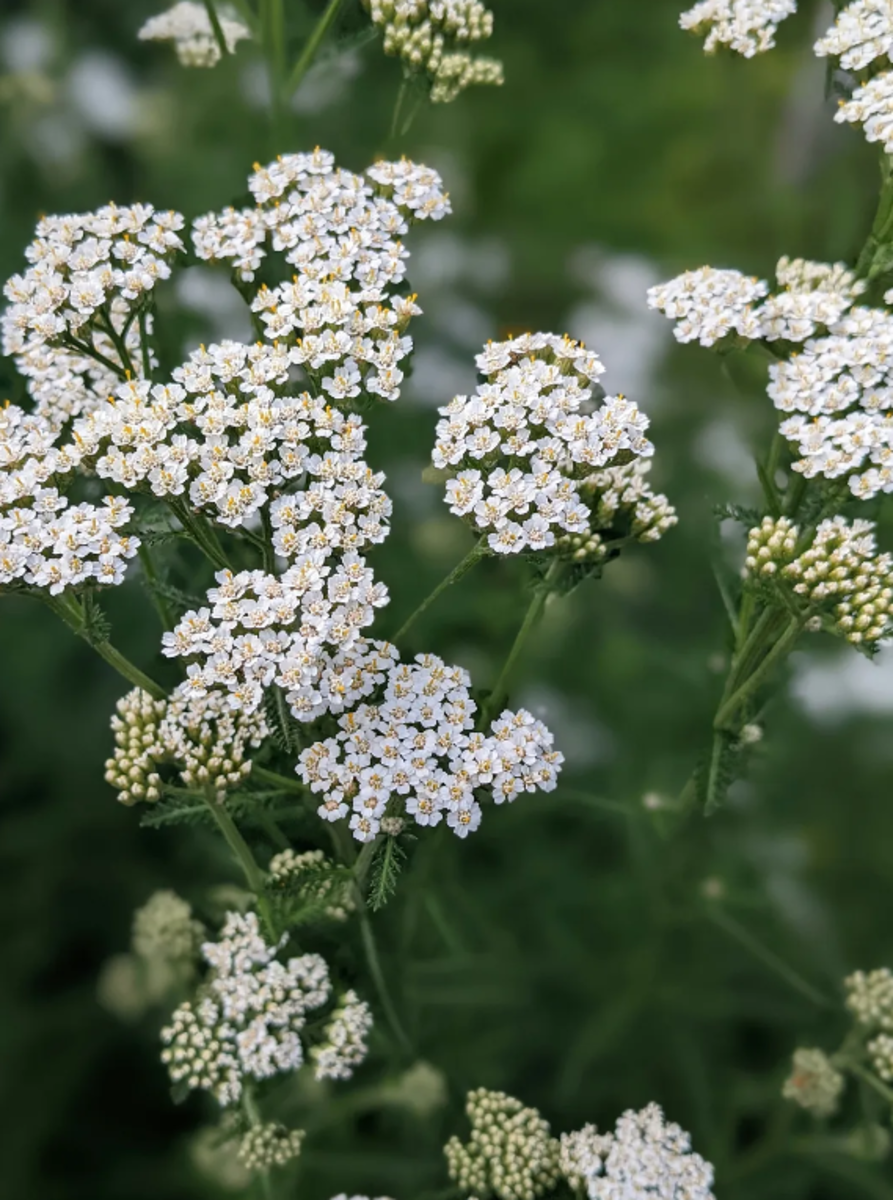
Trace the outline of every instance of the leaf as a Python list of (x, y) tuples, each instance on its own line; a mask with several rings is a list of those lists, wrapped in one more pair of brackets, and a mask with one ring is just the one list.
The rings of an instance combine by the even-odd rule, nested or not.
[(395, 893), (400, 873), (407, 856), (396, 837), (388, 836), (378, 847), (372, 864), (367, 902), (373, 912), (379, 911)]
[(730, 519), (749, 529), (760, 523), (761, 515), (758, 510), (747, 506), (743, 506), (732, 503), (722, 503), (714, 505), (713, 511), (715, 518), (719, 521)]

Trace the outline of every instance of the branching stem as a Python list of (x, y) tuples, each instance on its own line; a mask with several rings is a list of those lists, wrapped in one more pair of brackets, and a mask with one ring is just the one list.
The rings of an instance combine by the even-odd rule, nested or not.
[(487, 552), (486, 537), (482, 537), (461, 561), (458, 565), (451, 570), (413, 612), (393, 636), (391, 640), (394, 644), (398, 644), (405, 636), (418, 619), (447, 588), (461, 580)]

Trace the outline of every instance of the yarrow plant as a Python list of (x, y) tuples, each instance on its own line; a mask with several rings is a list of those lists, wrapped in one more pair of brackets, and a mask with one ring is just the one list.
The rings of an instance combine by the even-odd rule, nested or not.
[[(171, 42), (183, 66), (213, 68), (238, 50), (263, 56), (278, 156), (251, 169), (247, 200), (188, 218), (144, 203), (41, 218), (21, 273), (8, 280), (1, 335), (27, 398), (0, 408), (0, 590), (41, 600), (128, 682), (113, 714), (105, 781), (148, 827), (208, 825), (226, 844), (235, 877), (189, 899), (158, 890), (134, 917), (131, 950), (108, 963), (99, 988), (105, 1006), (129, 1018), (152, 1006), (166, 1009), (160, 1051), (177, 1099), (198, 1091), (215, 1102), (217, 1123), (197, 1154), (224, 1179), (274, 1198), (276, 1173), (291, 1179), (319, 1128), (370, 1107), (399, 1108), (421, 1120), (446, 1103), (445, 1075), (418, 1057), (378, 950), (374, 914), (392, 898), (419, 842), (433, 860), (445, 830), (461, 840), (541, 792), (560, 810), (563, 732), (510, 702), (514, 673), (547, 608), (636, 546), (657, 542), (678, 523), (671, 499), (651, 486), (662, 474), (646, 413), (622, 393), (606, 393), (601, 355), (572, 337), (534, 330), (487, 343), (475, 358), (480, 381), (470, 394), (440, 396), (427, 470), (474, 545), (394, 632), (375, 554), (390, 535), (395, 506), (369, 428), (401, 399), (414, 354), (411, 325), (423, 312), (409, 281), (414, 226), (448, 219), (453, 205), (439, 171), (401, 156), (353, 172), (320, 147), (296, 149), (281, 136), (294, 93), (341, 16), (341, 0), (328, 0), (290, 68), (291, 29), (281, 2), (181, 3), (145, 22), (139, 39)], [(650, 290), (647, 302), (673, 322), (677, 341), (769, 358), (767, 394), (778, 414), (778, 431), (758, 470), (765, 501), (759, 511), (727, 508), (747, 530), (735, 581), (722, 580), (733, 645), (707, 748), (673, 810), (716, 809), (762, 735), (762, 712), (781, 664), (804, 634), (825, 632), (870, 655), (893, 633), (893, 558), (881, 548), (876, 506), (893, 488), (893, 288), (885, 290), (893, 258), (893, 182), (887, 169), (881, 209), (865, 250), (854, 266), (781, 258), (774, 283), (728, 268), (693, 269)], [(513, 1200), (572, 1194), (592, 1200), (713, 1200), (714, 1169), (656, 1103), (624, 1112), (609, 1133), (590, 1124), (555, 1138), (542, 1113), (505, 1093), (478, 1088), (467, 1095), (468, 1139), (450, 1136), (444, 1151), (452, 1195)], [(502, 64), (476, 52), (493, 34), (493, 16), (479, 0), (363, 0), (357, 11), (404, 70), (392, 132), (401, 133), (408, 97), (450, 102), (472, 84), (501, 84)], [(782, 1094), (824, 1121), (839, 1111), (849, 1075), (893, 1101), (893, 978), (885, 969), (845, 981), (852, 1028), (838, 1053), (800, 1047)], [(529, 594), (516, 636), (488, 687), (411, 636), (419, 616), (483, 561)], [(893, 28), (886, 6), (854, 0), (815, 49), (862, 78), (837, 115), (891, 149)], [(237, 291), (252, 335), (172, 349), (160, 288), (193, 262)], [(703, 0), (681, 16), (682, 26), (748, 57), (771, 47), (795, 0)], [(122, 655), (103, 605), (105, 589), (140, 579), (158, 614), (158, 678)], [(428, 914), (457, 958), (466, 953), (434, 903)], [(399, 1067), (367, 1085), (383, 1059)]]

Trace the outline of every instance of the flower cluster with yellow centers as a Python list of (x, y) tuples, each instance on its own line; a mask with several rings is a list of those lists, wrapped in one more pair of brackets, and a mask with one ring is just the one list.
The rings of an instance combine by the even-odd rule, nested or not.
[(272, 1122), (258, 1125), (251, 1128), (241, 1138), (238, 1149), (238, 1158), (248, 1170), (265, 1171), (273, 1167), (282, 1167), (299, 1156), (305, 1135), (303, 1130), (290, 1130), (280, 1123)]
[(471, 1123), (471, 1136), (465, 1144), (455, 1135), (444, 1148), (450, 1177), (464, 1193), (485, 1199), (494, 1196), (499, 1200), (534, 1200), (552, 1190), (560, 1179), (559, 1142), (550, 1136), (550, 1126), (536, 1109), (524, 1107), (520, 1101), (506, 1094), (481, 1088), (470, 1092), (467, 1097), (466, 1112)]
[(837, 1110), (845, 1082), (843, 1075), (834, 1067), (828, 1057), (822, 1050), (814, 1048), (799, 1048), (794, 1052), (792, 1071), (783, 1086), (782, 1094), (784, 1098), (792, 1101), (815, 1116), (821, 1118), (832, 1116)]
[(324, 798), (317, 812), (327, 822), (348, 819), (355, 840), (372, 842), (388, 819), (405, 814), (422, 826), (437, 825), (444, 819), (456, 835), (463, 838), (478, 828), (483, 814), (477, 796), (482, 792), (498, 803), (512, 800), (523, 792), (554, 790), (563, 756), (552, 748), (553, 735), (527, 711), (503, 712), (487, 734), (473, 731), (477, 707), (469, 694), (470, 677), (462, 668), (448, 666), (438, 656), (422, 654), (411, 664), (394, 663), (388, 670), (379, 696), (338, 718), (339, 733), (302, 751), (296, 768), (303, 782)]
[(653, 447), (644, 434), (649, 422), (636, 405), (621, 395), (609, 397), (593, 411), (593, 385), (605, 369), (596, 355), (569, 338), (539, 332), (488, 345), (475, 361), (486, 380), (471, 397), (459, 395), (441, 409), (432, 461), (436, 468), (450, 472), (445, 499), (451, 511), (465, 519), (479, 533), (486, 533), (489, 550), (499, 554), (542, 551), (574, 555), (580, 547), (571, 539), (580, 538), (583, 548), (598, 530), (590, 501), (597, 504), (598, 486), (594, 491), (587, 483), (599, 469), (652, 455)]
[(806, 618), (829, 618), (829, 629), (854, 644), (874, 648), (881, 639), (890, 636), (893, 605), (893, 557), (877, 551), (874, 523), (862, 520), (848, 521), (840, 516), (823, 521), (818, 527), (809, 545), (800, 550), (801, 530), (786, 517), (774, 518), (768, 516), (748, 534), (745, 568), (746, 577), (770, 581), (788, 591), (793, 603)]
[(382, 32), (385, 53), (400, 58), (406, 71), (411, 74), (423, 74), (428, 77), (432, 103), (452, 102), (466, 87), (476, 85), (500, 85), (503, 81), (502, 63), (492, 58), (472, 54), (469, 48), (491, 37), (493, 30), (493, 15), (480, 0), (363, 0), (373, 22)]
[(666, 532), (678, 523), (678, 515), (666, 496), (652, 491), (647, 478), (652, 466), (652, 459), (636, 459), (623, 465), (602, 469), (580, 482), (579, 495), (592, 513), (590, 534), (565, 534), (557, 539), (556, 546), (560, 554), (569, 551), (574, 562), (601, 561), (607, 556), (613, 539), (650, 543), (660, 540)]
[(705, 38), (704, 52), (711, 53), (724, 46), (748, 58), (772, 48), (775, 44), (775, 35), (779, 24), (796, 11), (796, 0), (701, 0), (680, 16), (680, 27)]
[(246, 1081), (261, 1081), (281, 1072), (297, 1071), (306, 1059), (300, 1035), (309, 1013), (325, 1003), (331, 991), (327, 965), (318, 954), (306, 954), (283, 963), (275, 958), (283, 942), (270, 946), (262, 936), (256, 914), (228, 913), (219, 940), (203, 944), (201, 954), (212, 971), (194, 1000), (178, 1006), (161, 1035), (165, 1048), (161, 1054), (173, 1082), (210, 1091), (224, 1107), (240, 1100)]
[[(221, 51), (206, 6), (196, 0), (180, 0), (169, 9), (147, 20), (137, 34), (140, 40), (173, 42), (178, 59), (182, 66), (205, 68), (214, 66), (221, 60)], [(237, 17), (224, 9), (218, 13), (219, 25), (228, 51), (231, 55), (239, 41), (251, 38), (251, 32)]]
[(141, 801), (154, 802), (161, 798), (163, 786), (160, 770), (166, 763), (174, 767), (184, 785), (194, 789), (209, 789), (219, 797), (246, 778), (251, 770), (250, 752), (260, 746), (270, 731), (261, 712), (244, 713), (228, 707), (218, 692), (195, 696), (182, 685), (166, 700), (156, 700), (140, 688), (135, 688), (118, 701), (111, 723), (116, 743), (114, 754), (105, 764), (105, 780), (118, 790), (118, 800), (128, 806)]

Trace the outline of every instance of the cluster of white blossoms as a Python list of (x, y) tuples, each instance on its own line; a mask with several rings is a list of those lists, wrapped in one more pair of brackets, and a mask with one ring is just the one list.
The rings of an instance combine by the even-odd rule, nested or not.
[(648, 481), (652, 459), (635, 459), (628, 463), (595, 472), (580, 482), (579, 494), (591, 511), (591, 532), (587, 534), (565, 534), (556, 540), (556, 545), (562, 554), (569, 550), (574, 561), (601, 560), (608, 554), (610, 547), (608, 534), (621, 539), (627, 537), (644, 544), (660, 540), (666, 532), (678, 523), (678, 515), (665, 495), (653, 492)]
[(283, 942), (271, 947), (261, 935), (256, 913), (228, 913), (219, 940), (202, 945), (202, 956), (212, 970), (195, 999), (178, 1006), (161, 1036), (165, 1046), (162, 1057), (174, 1082), (210, 1091), (222, 1106), (239, 1101), (246, 1080), (262, 1080), (301, 1068), (305, 1057), (300, 1035), (308, 1012), (320, 1008), (330, 996), (330, 982), (326, 964), (318, 954), (306, 954), (281, 963), (275, 957)]
[(367, 1038), (373, 1024), (373, 1020), (370, 1008), (352, 989), (343, 995), (325, 1029), (322, 1042), (310, 1049), (310, 1057), (314, 1065), (314, 1077), (318, 1080), (345, 1080), (351, 1078), (355, 1068), (365, 1060), (368, 1050)]
[(413, 664), (391, 664), (379, 698), (339, 717), (339, 733), (302, 751), (296, 768), (303, 782), (325, 797), (317, 812), (328, 822), (348, 817), (355, 840), (372, 841), (382, 828), (383, 821), (406, 814), (421, 826), (436, 825), (443, 819), (462, 838), (479, 828), (482, 813), (475, 792), (482, 789), (496, 804), (513, 800), (522, 792), (553, 791), (564, 756), (552, 748), (553, 735), (526, 711), (503, 712), (488, 734), (473, 731), (476, 706), (469, 693), (470, 677), (461, 668), (448, 666), (435, 655), (418, 655)]
[[(408, 347), (397, 343), (410, 318), (419, 311), (413, 301), (396, 293), (405, 276), (408, 253), (401, 239), (414, 221), (440, 219), (450, 212), (449, 200), (437, 171), (408, 161), (375, 163), (363, 177), (335, 166), (334, 155), (318, 148), (311, 153), (285, 155), (264, 167), (258, 164), (247, 182), (256, 206), (204, 215), (194, 222), (193, 241), (199, 258), (229, 264), (241, 284), (249, 284), (272, 249), (290, 266), (289, 281), (275, 288), (257, 288), (253, 306), (272, 340), (307, 340), (306, 361), (312, 365), (315, 354), (340, 346), (345, 365), (367, 364), (378, 388), (388, 391), (387, 371), (394, 370)], [(335, 362), (331, 353), (321, 361)]]
[(288, 377), (293, 354), (285, 345), (223, 343), (198, 349), (173, 374), (173, 383), (163, 385), (135, 379), (118, 385), (108, 400), (74, 423), (72, 435), (79, 452), (97, 474), (129, 489), (144, 488), (161, 498), (185, 497), (191, 507), (230, 527), (251, 525), (274, 494), (300, 480), (305, 484), (302, 493), (288, 493), (270, 508), (277, 528), (276, 550), (289, 558), (309, 547), (357, 548), (384, 539), (391, 506), (381, 487), (385, 476), (372, 472), (361, 456), (366, 448), (365, 427), (360, 419), (307, 392), (297, 394)]
[(290, 848), (277, 853), (270, 861), (268, 871), (271, 882), (277, 887), (297, 892), (298, 896), (308, 902), (325, 901), (321, 914), (327, 919), (344, 922), (355, 909), (351, 883), (335, 875), (332, 862), (322, 850), (310, 850), (299, 853)]
[(680, 16), (680, 27), (705, 38), (704, 52), (713, 53), (723, 45), (748, 58), (772, 48), (775, 44), (777, 26), (796, 11), (797, 0), (701, 0)]
[(833, 265), (783, 257), (778, 263), (776, 275), (780, 290), (770, 296), (768, 283), (755, 277), (749, 277), (736, 270), (707, 267), (688, 271), (668, 282), (648, 289), (648, 304), (676, 322), (673, 334), (682, 343), (696, 341), (709, 348), (731, 334), (747, 341), (755, 340), (804, 342), (821, 330), (835, 325), (867, 286), (842, 264)]
[(745, 563), (745, 573), (754, 579), (769, 580), (787, 589), (798, 608), (815, 622), (814, 627), (823, 628), (822, 615), (830, 619), (829, 629), (855, 644), (863, 644), (871, 648), (893, 632), (891, 617), (893, 610), (893, 556), (877, 551), (874, 523), (862, 520), (848, 522), (842, 515), (822, 521), (809, 545), (798, 552), (801, 532), (788, 517), (767, 518), (749, 532)]
[(134, 953), (144, 959), (162, 959), (172, 963), (190, 961), (197, 957), (200, 944), (206, 933), (202, 923), (194, 918), (190, 904), (171, 890), (164, 889), (154, 893), (146, 903), (134, 913), (132, 936), (132, 948)]
[(588, 1194), (596, 1178), (602, 1174), (603, 1161), (610, 1150), (613, 1138), (611, 1134), (600, 1134), (595, 1125), (588, 1124), (580, 1130), (561, 1135), (559, 1141), (559, 1167), (561, 1174), (572, 1190), (578, 1194), (584, 1192)]
[(867, 1042), (866, 1047), (873, 1068), (881, 1078), (888, 1082), (893, 1082), (893, 973), (887, 968), (880, 968), (869, 972), (857, 971), (845, 979), (846, 1004), (859, 1026), (875, 1035)]
[[(261, 708), (265, 689), (275, 685), (283, 689), (295, 718), (306, 721), (326, 711), (338, 711), (342, 705), (342, 675), (352, 670), (360, 629), (372, 622), (375, 608), (387, 603), (387, 589), (373, 580), (372, 570), (352, 551), (330, 564), (324, 551), (309, 551), (279, 577), (258, 570), (235, 573), (225, 570), (216, 574), (217, 585), (206, 593), (210, 607), (187, 611), (173, 631), (163, 634), (163, 654), (188, 659), (187, 678), (182, 687), (195, 696), (219, 691), (230, 708), (253, 714)], [(356, 651), (373, 668), (381, 655), (361, 639)]]
[(238, 1144), (238, 1159), (250, 1170), (265, 1171), (271, 1168), (284, 1166), (299, 1156), (305, 1135), (303, 1130), (290, 1130), (280, 1123), (272, 1122), (254, 1126), (245, 1133)]
[[(37, 224), (35, 238), (25, 251), (29, 264), (24, 273), (12, 276), (3, 289), (10, 303), (2, 317), (3, 353), (13, 356), (45, 398), (51, 384), (88, 372), (87, 360), (93, 358), (120, 375), (142, 371), (141, 340), (132, 325), (158, 282), (170, 277), (172, 261), (186, 248), (179, 234), (185, 219), (175, 211), (159, 212), (150, 205), (117, 206), (112, 203), (93, 212), (43, 217)], [(59, 347), (69, 352), (66, 357), (46, 352)], [(64, 413), (72, 403), (61, 400)], [(104, 374), (95, 381), (97, 385), (108, 378)]]
[(468, 1093), (465, 1110), (471, 1123), (471, 1136), (466, 1144), (454, 1135), (444, 1148), (450, 1177), (464, 1193), (486, 1200), (493, 1195), (499, 1200), (533, 1200), (552, 1190), (559, 1181), (559, 1142), (551, 1137), (549, 1125), (536, 1109), (524, 1107), (518, 1100), (506, 1094), (481, 1088)]
[(586, 539), (597, 532), (591, 503), (598, 493), (584, 486), (597, 470), (651, 455), (654, 449), (646, 437), (647, 418), (624, 396), (608, 397), (600, 407), (594, 408), (592, 385), (605, 370), (597, 355), (570, 338), (537, 332), (490, 345), (475, 360), (486, 380), (471, 397), (459, 395), (441, 409), (432, 459), (434, 466), (453, 473), (446, 486), (446, 501), (452, 512), (465, 518), (478, 533), (486, 533), (490, 551), (501, 554), (580, 548), (562, 540), (567, 535)]
[(61, 491), (82, 461), (78, 447), (60, 446), (58, 430), (46, 416), (29, 413), (10, 403), (0, 407), (0, 588), (16, 585), (47, 589), (53, 595), (81, 585), (116, 585), (123, 580), (128, 560), (138, 552), (139, 539), (122, 532), (133, 516), (133, 507), (121, 497), (106, 496), (100, 503), (73, 503)]
[(168, 699), (158, 700), (136, 687), (118, 701), (111, 723), (116, 742), (113, 756), (105, 764), (105, 780), (118, 790), (118, 800), (126, 805), (160, 800), (163, 788), (161, 770), (166, 763), (172, 765), (187, 788), (210, 788), (218, 798), (245, 779), (252, 769), (250, 754), (270, 734), (262, 712), (233, 711), (219, 692), (197, 693), (188, 690), (188, 685), (180, 685)]
[(862, 125), (867, 141), (883, 143), (885, 152), (893, 152), (893, 73), (889, 69), (893, 60), (893, 13), (883, 0), (855, 0), (839, 12), (834, 25), (815, 45), (815, 53), (821, 57), (836, 57), (845, 70), (855, 72), (870, 71), (870, 77), (862, 81), (847, 102), (841, 103), (835, 116), (836, 121)]
[(363, 0), (374, 24), (382, 30), (385, 54), (400, 57), (405, 70), (412, 74), (421, 73), (427, 75), (430, 85), (430, 97), (433, 103), (450, 102), (471, 85), (500, 85), (503, 81), (503, 66), (497, 59), (471, 54), (468, 48), (489, 38), (493, 31), (493, 15), (480, 0)]
[[(213, 67), (220, 61), (221, 51), (206, 6), (195, 0), (181, 0), (168, 10), (147, 20), (139, 31), (138, 36), (141, 40), (173, 42), (180, 63), (187, 67)], [(228, 52), (233, 53), (239, 41), (251, 38), (251, 31), (234, 14), (221, 8), (218, 13), (219, 24)]]
[(818, 1118), (825, 1118), (833, 1115), (837, 1110), (845, 1082), (843, 1075), (837, 1071), (823, 1050), (815, 1048), (798, 1048), (793, 1055), (792, 1072), (783, 1084), (782, 1095)]

